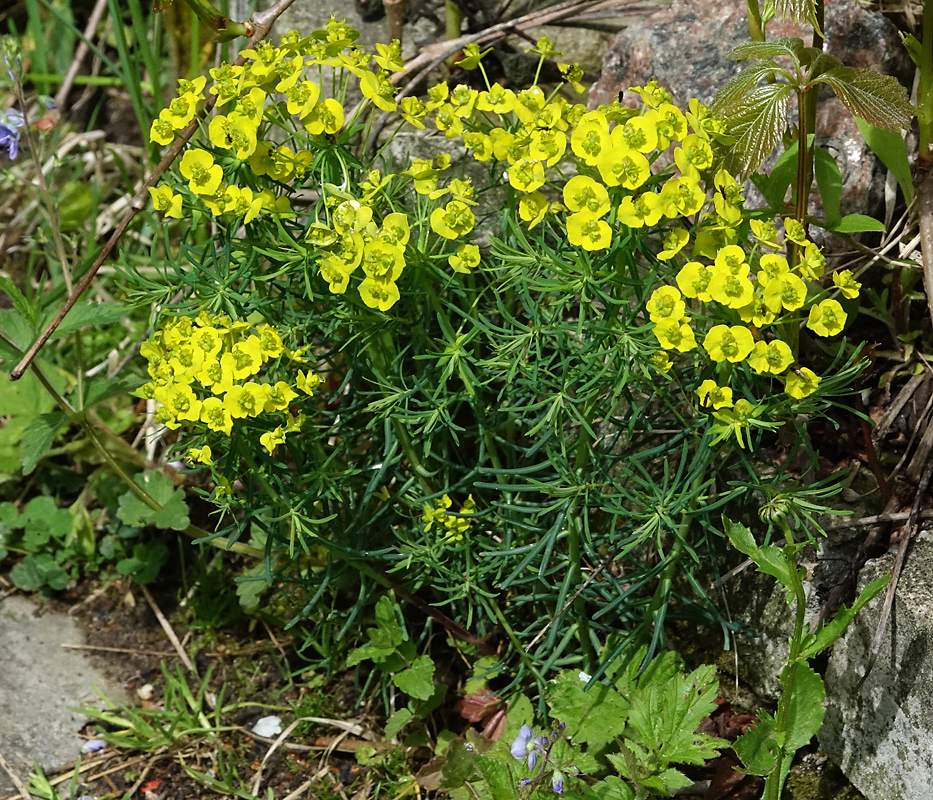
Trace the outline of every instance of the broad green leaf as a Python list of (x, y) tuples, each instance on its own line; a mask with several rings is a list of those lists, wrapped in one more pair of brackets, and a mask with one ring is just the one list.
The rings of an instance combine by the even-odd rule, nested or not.
[(814, 79), (812, 84), (825, 84), (830, 86), (840, 99), (853, 114), (880, 128), (895, 129), (908, 129), (916, 110), (910, 103), (906, 89), (892, 76), (879, 73), (872, 70), (847, 67), (838, 67), (827, 72)]
[(53, 334), (51, 338), (57, 338), (74, 332), (85, 327), (92, 326), (99, 328), (112, 324), (124, 318), (127, 313), (127, 307), (119, 303), (82, 303), (76, 305), (67, 315)]
[(813, 149), (814, 161), (814, 173), (824, 209), (827, 230), (838, 223), (841, 217), (840, 205), (842, 192), (842, 179), (838, 165), (832, 155), (823, 148), (818, 146)]
[(923, 67), (923, 48), (921, 42), (912, 35), (908, 33), (898, 32), (901, 40), (911, 59), (917, 68)]
[(825, 714), (825, 691), (823, 681), (808, 664), (800, 662), (785, 666), (780, 678), (783, 692), (780, 703), (787, 704), (785, 751), (791, 753), (804, 746), (820, 731)]
[(360, 647), (352, 649), (347, 656), (346, 667), (350, 668), (366, 660), (381, 661), (385, 656), (392, 655), (395, 651), (394, 647), (382, 648), (371, 645), (365, 645)]
[(532, 725), (534, 721), (534, 711), (531, 701), (524, 695), (518, 695), (509, 701), (506, 717), (507, 721), (506, 728), (503, 736), (506, 740), (511, 741), (517, 736), (521, 726), (525, 724)]
[(8, 295), (13, 302), (14, 307), (33, 328), (38, 327), (38, 315), (35, 308), (20, 290), (14, 281), (6, 277), (0, 276), (0, 289)]
[(89, 381), (85, 388), (84, 403), (83, 409), (113, 397), (127, 395), (139, 386), (139, 381), (130, 377), (118, 377), (116, 378), (100, 378)]
[[(400, 610), (390, 597), (383, 595), (376, 604), (375, 613), (377, 625), (380, 631), (384, 632), (390, 644), (397, 646), (409, 638), (401, 621)], [(370, 631), (371, 639), (373, 633)]]
[(458, 740), (450, 744), (446, 752), (446, 762), (443, 767), (440, 788), (445, 789), (451, 789), (461, 786), (467, 781), (472, 779), (476, 773), (477, 767), (477, 752), (474, 746)]
[(789, 85), (776, 83), (760, 87), (722, 113), (723, 119), (729, 132), (736, 137), (732, 152), (744, 172), (754, 171), (770, 154), (787, 126), (787, 114), (788, 100), (792, 91)]
[(565, 735), (576, 744), (602, 744), (610, 741), (624, 731), (630, 702), (611, 687), (600, 683), (589, 687), (580, 679), (578, 671), (565, 670), (548, 687), (546, 694), (550, 717), (565, 724)]
[(487, 782), (493, 800), (516, 800), (515, 782), (507, 765), (500, 761), (489, 758), (479, 759), (479, 766)]
[[(35, 326), (31, 324), (18, 309), (6, 309), (0, 312), (0, 354), (9, 359), (15, 363), (31, 345), (36, 336)], [(9, 369), (12, 369), (13, 364), (9, 364)], [(9, 343), (5, 340), (9, 338)]]
[(739, 46), (726, 53), (725, 57), (740, 61), (750, 59), (769, 59), (779, 56), (785, 56), (789, 58), (798, 66), (800, 53), (806, 47), (801, 39), (793, 37), (785, 37), (773, 41), (765, 42), (751, 42)]
[(45, 553), (37, 556), (28, 555), (18, 564), (14, 566), (10, 573), (10, 578), (17, 587), (26, 591), (34, 591), (44, 586), (57, 590), (63, 590), (68, 585), (68, 575), (55, 561), (50, 554)]
[(856, 601), (851, 608), (842, 607), (836, 614), (833, 620), (823, 626), (815, 633), (806, 633), (800, 657), (801, 661), (812, 658), (833, 644), (841, 637), (856, 614), (888, 584), (890, 576), (886, 575), (874, 581), (863, 589)]
[(29, 475), (34, 471), (40, 459), (49, 451), (56, 433), (65, 420), (64, 412), (54, 411), (34, 418), (24, 430), (20, 443), (20, 462), (23, 475)]
[(860, 214), (849, 214), (842, 218), (833, 226), (826, 225), (827, 230), (842, 233), (875, 232), (883, 232), (886, 230), (883, 223), (871, 217)]
[(787, 192), (797, 172), (797, 156), (798, 146), (796, 141), (780, 156), (768, 175), (754, 174), (751, 179), (762, 194), (772, 210), (776, 212), (780, 211), (784, 203)]
[(86, 182), (68, 181), (56, 191), (56, 202), (59, 224), (62, 231), (69, 231), (81, 228), (94, 212), (94, 192)]
[(124, 575), (132, 575), (136, 582), (142, 584), (150, 583), (157, 575), (168, 556), (168, 549), (161, 543), (154, 542), (147, 544), (135, 544), (132, 556), (121, 560), (116, 565), (117, 571)]
[(399, 689), (412, 697), (422, 700), (430, 698), (434, 691), (433, 679), (435, 667), (433, 660), (427, 655), (422, 655), (417, 658), (409, 668), (392, 675), (392, 681)]
[(586, 800), (634, 800), (635, 796), (635, 792), (629, 784), (615, 776), (609, 776), (593, 785), (587, 788), (585, 796)]
[(261, 563), (249, 569), (243, 576), (236, 579), (236, 591), (238, 600), (241, 607), (246, 613), (254, 613), (259, 607), (261, 596), (271, 587), (265, 576), (265, 565)]
[(778, 748), (774, 738), (775, 719), (768, 712), (759, 712), (760, 719), (758, 723), (735, 741), (733, 745), (733, 749), (741, 760), (746, 771), (750, 774), (762, 776), (769, 774), (777, 763), (778, 755)]
[(905, 199), (908, 204), (912, 201), (914, 194), (913, 178), (907, 154), (906, 142), (903, 135), (895, 131), (887, 130), (873, 125), (856, 116), (855, 120), (861, 134), (870, 148), (897, 180)]
[(407, 708), (403, 708), (395, 711), (386, 722), (384, 734), (387, 739), (393, 739), (413, 718), (412, 712)]
[(710, 106), (711, 111), (717, 115), (726, 111), (751, 91), (757, 87), (760, 82), (768, 76), (784, 71), (776, 64), (766, 61), (761, 61), (753, 64), (737, 74), (724, 86), (718, 90)]
[(182, 489), (175, 489), (170, 478), (161, 472), (148, 471), (134, 476), (135, 482), (143, 489), (162, 507), (158, 510), (153, 509), (132, 491), (128, 491), (120, 497), (117, 513), (118, 518), (129, 526), (140, 527), (151, 525), (160, 528), (178, 530), (184, 530), (190, 523)]

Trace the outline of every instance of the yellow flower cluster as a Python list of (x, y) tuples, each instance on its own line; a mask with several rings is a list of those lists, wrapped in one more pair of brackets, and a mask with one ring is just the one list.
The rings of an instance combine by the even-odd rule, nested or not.
[(447, 511), (452, 507), (452, 499), (445, 493), (441, 498), (437, 498), (431, 503), (424, 503), (422, 519), (425, 531), (429, 532), (433, 526), (437, 525), (442, 531), (446, 542), (456, 545), (462, 542), (470, 527), (470, 516), (476, 512), (476, 504), (471, 494), (456, 513)]
[[(799, 257), (793, 270), (785, 257), (772, 251), (779, 249), (774, 225), (751, 219), (750, 227), (757, 244), (752, 253), (757, 259), (755, 274), (744, 249), (736, 244), (727, 244), (717, 249), (707, 261), (691, 260), (682, 265), (675, 277), (676, 286), (661, 286), (653, 292), (647, 303), (649, 318), (654, 324), (654, 334), (663, 349), (687, 352), (698, 346), (687, 312), (687, 299), (719, 305), (711, 311), (719, 318), (733, 317), (742, 324), (716, 324), (705, 335), (701, 345), (713, 362), (747, 363), (757, 374), (784, 376), (786, 393), (800, 400), (814, 393), (820, 378), (807, 368), (791, 368), (796, 357), (788, 344), (775, 336), (763, 336), (760, 329), (791, 319), (810, 302), (807, 327), (819, 336), (833, 336), (843, 331), (847, 315), (836, 299), (808, 300), (808, 282), (814, 282), (824, 274), (825, 260), (816, 245), (808, 240), (797, 220), (787, 220), (785, 237)], [(719, 409), (732, 407), (731, 389), (706, 380), (697, 391), (702, 405)], [(731, 201), (722, 193), (716, 195), (716, 215), (720, 224), (731, 220), (732, 229), (742, 220), (728, 213), (727, 206), (740, 204), (740, 194), (733, 190)], [(834, 285), (845, 298), (857, 298), (860, 286), (848, 270), (833, 273)], [(717, 186), (725, 186), (731, 178), (721, 172), (716, 177)], [(698, 235), (693, 253), (706, 250)]]
[[(304, 414), (293, 416), (287, 412), (298, 393), (286, 381), (259, 382), (259, 374), (269, 362), (284, 355), (295, 361), (301, 361), (301, 354), (286, 349), (277, 330), (269, 324), (252, 325), (249, 321), (233, 320), (226, 314), (212, 316), (203, 311), (197, 318), (177, 317), (164, 325), (140, 349), (147, 362), (151, 381), (140, 388), (140, 394), (159, 403), (156, 420), (174, 430), (185, 424), (191, 427), (202, 425), (210, 430), (230, 435), (235, 420), (285, 412), (288, 421), (259, 437), (261, 442), (271, 454), (276, 445), (284, 441), (285, 434), (299, 430), (304, 422)], [(320, 383), (320, 377), (298, 370), (294, 387), (310, 396)], [(208, 449), (199, 451), (192, 457), (209, 464), (211, 455)]]

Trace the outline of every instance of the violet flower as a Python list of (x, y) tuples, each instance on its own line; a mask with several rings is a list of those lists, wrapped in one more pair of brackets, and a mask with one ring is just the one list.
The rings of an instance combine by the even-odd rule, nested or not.
[(18, 156), (21, 131), (25, 123), (22, 113), (15, 109), (9, 109), (5, 112), (0, 112), (0, 153), (5, 151), (9, 153), (10, 158), (14, 159)]

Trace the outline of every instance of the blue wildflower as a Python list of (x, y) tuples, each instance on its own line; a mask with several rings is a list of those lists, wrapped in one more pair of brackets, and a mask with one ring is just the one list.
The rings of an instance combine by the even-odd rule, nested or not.
[(5, 151), (9, 153), (10, 158), (14, 159), (18, 156), (21, 131), (25, 123), (22, 113), (15, 109), (9, 109), (5, 112), (0, 112), (0, 153)]
[(557, 794), (561, 794), (564, 788), (563, 777), (560, 772), (555, 771), (552, 776), (552, 787), (553, 791)]
[(512, 756), (518, 760), (524, 759), (528, 752), (528, 745), (534, 737), (534, 730), (526, 724), (521, 726), (518, 736), (512, 743), (510, 751)]

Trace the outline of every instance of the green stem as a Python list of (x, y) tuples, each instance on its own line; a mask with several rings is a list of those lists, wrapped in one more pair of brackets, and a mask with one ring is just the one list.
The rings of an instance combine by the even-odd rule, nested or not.
[(216, 32), (218, 40), (222, 42), (229, 41), (238, 37), (249, 37), (252, 33), (252, 25), (233, 21), (220, 12), (207, 0), (183, 0), (204, 24)]
[(930, 162), (930, 148), (933, 143), (933, 3), (928, 2), (924, 4), (921, 50), (920, 76), (918, 90), (918, 120), (919, 132), (918, 159), (922, 162)]
[(749, 33), (753, 42), (765, 42), (765, 34), (764, 25), (762, 19), (760, 6), (757, 0), (747, 0), (747, 9)]

